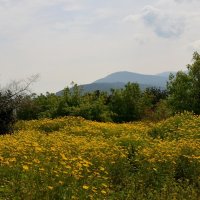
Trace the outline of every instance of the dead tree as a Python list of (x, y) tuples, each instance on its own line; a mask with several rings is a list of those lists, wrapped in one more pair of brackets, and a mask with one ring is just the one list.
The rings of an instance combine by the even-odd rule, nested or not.
[(13, 126), (16, 120), (16, 111), (22, 101), (23, 97), (29, 92), (30, 92), (30, 86), (38, 79), (38, 75), (36, 75), (23, 81), (14, 81), (11, 83), (6, 87), (2, 89), (0, 89), (0, 135), (7, 134), (7, 133), (11, 134), (13, 131)]

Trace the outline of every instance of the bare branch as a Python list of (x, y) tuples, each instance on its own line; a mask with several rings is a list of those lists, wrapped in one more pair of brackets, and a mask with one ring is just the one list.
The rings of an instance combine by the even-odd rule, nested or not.
[[(34, 75), (28, 78), (27, 80), (13, 81), (8, 85), (2, 89), (1, 88), (0, 93), (5, 94), (9, 92), (11, 93), (10, 98), (11, 99), (15, 99), (20, 97), (21, 95), (21, 97), (28, 93), (31, 93), (30, 86), (35, 82), (36, 82), (39, 77), (39, 75), (37, 74), (35, 75)], [(0, 102), (0, 106), (2, 106), (8, 103), (6, 100)]]
[(12, 97), (14, 97), (18, 95), (24, 95), (24, 92), (28, 92), (31, 93), (30, 87), (33, 83), (37, 81), (39, 77), (39, 74), (37, 74), (32, 76), (28, 78), (27, 79), (27, 80), (12, 81), (11, 83), (4, 88), (4, 91), (8, 91), (8, 90), (12, 92)]

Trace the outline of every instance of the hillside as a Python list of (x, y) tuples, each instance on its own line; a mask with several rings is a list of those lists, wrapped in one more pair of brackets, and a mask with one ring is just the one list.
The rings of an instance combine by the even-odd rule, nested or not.
[(164, 77), (168, 78), (170, 74), (176, 75), (177, 72), (167, 71), (168, 72), (164, 72), (156, 74), (157, 76)]
[[(159, 88), (164, 89), (166, 88), (166, 84), (168, 80), (168, 76), (171, 72), (164, 72), (160, 74), (156, 75), (148, 75), (130, 72), (124, 71), (120, 72), (117, 72), (110, 74), (107, 76), (97, 80), (93, 82), (94, 83), (80, 85), (80, 86), (83, 90), (84, 93), (88, 92), (92, 92), (98, 90), (103, 91), (110, 92), (111, 89), (120, 89), (124, 87), (128, 82), (132, 82), (137, 83), (139, 84), (141, 89), (143, 90), (148, 87), (155, 87)], [(62, 95), (62, 90), (56, 93), (58, 95)]]
[(131, 72), (124, 71), (120, 72), (116, 72), (109, 75), (101, 79), (95, 81), (95, 83), (106, 83), (123, 82), (121, 83), (133, 82), (144, 85), (148, 85), (158, 87), (162, 87), (162, 88), (166, 86), (166, 83), (168, 79), (168, 77), (166, 77), (155, 75), (148, 75), (135, 73)]

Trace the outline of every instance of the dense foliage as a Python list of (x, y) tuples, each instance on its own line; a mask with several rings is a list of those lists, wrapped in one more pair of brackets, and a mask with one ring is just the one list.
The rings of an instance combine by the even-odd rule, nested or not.
[(17, 100), (19, 99), (19, 97), (14, 99), (12, 98), (13, 96), (12, 92), (8, 90), (4, 92), (0, 92), (0, 135), (6, 133), (12, 133), (13, 131), (13, 126), (15, 122), (16, 118), (15, 120), (14, 110), (16, 109)]
[(170, 80), (168, 84), (169, 97), (169, 102), (173, 108), (174, 112), (183, 112), (184, 110), (191, 111), (197, 114), (200, 114), (200, 56), (196, 51), (193, 55), (193, 63), (188, 65), (188, 70), (187, 72), (183, 72), (181, 71), (176, 74), (176, 76), (170, 75)]
[(200, 184), (200, 117), (188, 113), (184, 113), (158, 123), (140, 122), (120, 124), (87, 121), (81, 118), (71, 117), (60, 118), (52, 120), (48, 119), (29, 121), (19, 121), (15, 127), (15, 134), (12, 135), (0, 136), (0, 199), (101, 199), (155, 199), (159, 200), (184, 199), (197, 200), (200, 194), (199, 188)]
[[(139, 120), (143, 118), (153, 117), (152, 113), (158, 109), (160, 101), (166, 99), (167, 95), (167, 92), (160, 89), (154, 88), (149, 88), (145, 91), (141, 91), (138, 84), (134, 83), (128, 83), (124, 89), (119, 89), (111, 90), (111, 93), (97, 91), (85, 94), (81, 90), (81, 88), (76, 85), (71, 89), (68, 88), (64, 89), (63, 94), (60, 96), (53, 94), (48, 93), (45, 95), (42, 94), (38, 96), (29, 96), (24, 99), (24, 102), (18, 110), (18, 118), (24, 120), (46, 118), (54, 118), (62, 116), (80, 116), (86, 119), (107, 122), (107, 121), (120, 122), (125, 122)], [(158, 118), (162, 116), (157, 116), (153, 118)]]

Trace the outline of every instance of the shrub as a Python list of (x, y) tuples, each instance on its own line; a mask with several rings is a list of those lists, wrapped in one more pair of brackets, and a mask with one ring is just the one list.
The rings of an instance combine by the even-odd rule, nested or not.
[(12, 98), (12, 93), (10, 91), (6, 91), (5, 93), (0, 92), (0, 135), (8, 133), (12, 133), (13, 131), (13, 125), (15, 121), (14, 111), (15, 107), (15, 102)]

